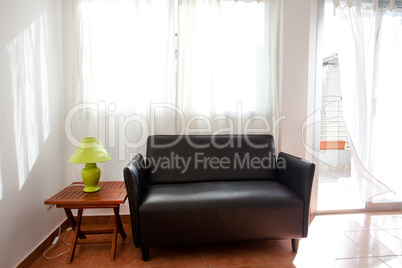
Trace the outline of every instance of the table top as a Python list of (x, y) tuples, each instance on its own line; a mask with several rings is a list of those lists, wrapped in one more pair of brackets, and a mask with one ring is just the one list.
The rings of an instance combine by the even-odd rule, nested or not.
[(55, 205), (59, 207), (112, 207), (124, 204), (127, 194), (124, 181), (102, 181), (97, 184), (101, 188), (98, 192), (88, 193), (83, 192), (84, 184), (83, 182), (76, 182), (68, 186), (58, 193), (48, 199), (43, 203), (46, 205)]

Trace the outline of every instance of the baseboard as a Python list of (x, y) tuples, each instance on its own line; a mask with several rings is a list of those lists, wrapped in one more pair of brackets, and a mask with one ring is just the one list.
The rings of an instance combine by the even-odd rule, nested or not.
[[(36, 249), (27, 257), (16, 267), (21, 268), (27, 268), (31, 266), (50, 246), (53, 242), (59, 231), (57, 227)], [(69, 227), (67, 220), (65, 220), (61, 225), (61, 232), (62, 232)]]
[[(36, 249), (17, 266), (19, 268), (28, 268), (48, 249), (58, 234), (58, 228), (55, 229)], [(114, 215), (109, 215), (107, 216), (83, 216), (82, 220), (82, 224), (114, 224)], [(130, 215), (120, 215), (122, 223), (131, 223)], [(68, 228), (69, 224), (66, 219), (61, 225), (61, 230), (62, 232)]]

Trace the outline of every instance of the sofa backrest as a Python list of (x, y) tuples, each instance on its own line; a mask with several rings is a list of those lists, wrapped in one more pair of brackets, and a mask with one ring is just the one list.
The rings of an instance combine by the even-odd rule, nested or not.
[(256, 180), (272, 180), (275, 176), (275, 166), (276, 164), (274, 142), (272, 135), (187, 135), (183, 136), (173, 135), (156, 135), (148, 137), (146, 161), (148, 183), (152, 184), (214, 181), (243, 180), (247, 179)]

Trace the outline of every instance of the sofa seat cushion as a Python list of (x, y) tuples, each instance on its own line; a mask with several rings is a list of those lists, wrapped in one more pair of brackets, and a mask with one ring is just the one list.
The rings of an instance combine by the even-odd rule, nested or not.
[(148, 246), (208, 243), (277, 238), (288, 238), (301, 237), (303, 224), (303, 200), (295, 193), (285, 186), (275, 181), (248, 180), (242, 181), (225, 181), (203, 182), (176, 184), (157, 184), (148, 186), (139, 209), (142, 246)]

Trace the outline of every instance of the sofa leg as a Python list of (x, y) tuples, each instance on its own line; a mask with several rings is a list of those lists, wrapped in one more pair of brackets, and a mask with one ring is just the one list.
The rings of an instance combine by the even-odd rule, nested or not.
[(292, 250), (295, 252), (299, 251), (298, 250), (299, 243), (300, 239), (292, 239)]
[(141, 247), (142, 255), (143, 262), (144, 261), (148, 261), (149, 259), (149, 252), (150, 248), (148, 247)]

